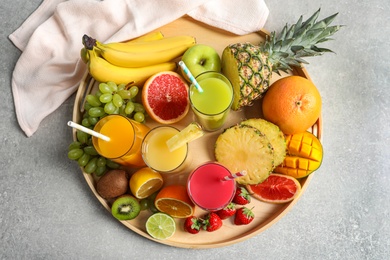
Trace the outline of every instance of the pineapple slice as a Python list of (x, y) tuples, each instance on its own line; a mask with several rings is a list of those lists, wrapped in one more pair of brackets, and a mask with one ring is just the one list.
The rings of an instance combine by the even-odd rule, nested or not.
[(192, 122), (182, 130), (178, 133), (166, 141), (166, 143), (170, 152), (171, 152), (179, 148), (187, 143), (188, 143), (197, 139), (204, 135), (204, 133), (201, 126), (197, 123), (196, 122)]
[(287, 147), (284, 135), (282, 131), (280, 130), (278, 126), (266, 120), (259, 118), (255, 118), (253, 119), (249, 119), (245, 121), (241, 122), (241, 124), (248, 125), (256, 128), (262, 133), (266, 135), (274, 149), (274, 167), (278, 166), (285, 160)]
[(267, 179), (274, 166), (274, 155), (273, 148), (267, 137), (254, 127), (247, 125), (236, 125), (226, 129), (223, 133), (219, 135), (215, 144), (215, 156), (217, 161), (225, 166), (233, 173), (239, 172), (243, 170), (247, 171), (247, 175), (235, 179), (238, 183), (243, 185), (260, 183)]

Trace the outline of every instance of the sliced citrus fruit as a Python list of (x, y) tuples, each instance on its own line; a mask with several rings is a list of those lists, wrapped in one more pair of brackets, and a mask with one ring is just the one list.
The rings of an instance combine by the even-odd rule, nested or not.
[(191, 142), (204, 135), (204, 133), (201, 126), (197, 123), (196, 122), (192, 122), (186, 127), (178, 133), (166, 141), (168, 147), (171, 152), (181, 147), (187, 143)]
[(249, 193), (255, 198), (262, 201), (274, 203), (283, 203), (288, 202), (292, 200), (298, 196), (301, 190), (301, 186), (299, 182), (294, 177), (278, 174), (272, 173), (265, 181), (260, 184), (248, 185), (246, 187)]
[(136, 171), (131, 177), (129, 183), (130, 189), (133, 195), (139, 199), (141, 199), (145, 198), (149, 196), (160, 189), (162, 187), (163, 183), (163, 179), (160, 173), (153, 170), (148, 167), (144, 167)]
[(149, 78), (145, 83), (142, 90), (142, 101), (146, 111), (151, 118), (162, 124), (172, 124), (178, 122), (186, 116), (189, 110), (188, 86), (184, 79), (177, 73), (169, 71), (165, 71), (156, 74)]
[(186, 187), (182, 185), (170, 185), (162, 188), (157, 195), (155, 201), (155, 205), (158, 210), (171, 216), (177, 218), (185, 218), (194, 214), (195, 206), (189, 197), (187, 191)]
[(170, 237), (175, 233), (176, 229), (176, 224), (173, 218), (170, 216), (164, 213), (155, 213), (148, 218), (146, 222), (146, 227), (147, 233), (151, 236), (156, 239), (162, 240), (166, 239)]
[(323, 154), (323, 150), (322, 145), (320, 141), (316, 136), (309, 132), (305, 132), (297, 134), (289, 135), (286, 136), (287, 150), (287, 155), (282, 164), (275, 168), (274, 172), (283, 174), (291, 176), (299, 179), (307, 176), (319, 168), (322, 162)]

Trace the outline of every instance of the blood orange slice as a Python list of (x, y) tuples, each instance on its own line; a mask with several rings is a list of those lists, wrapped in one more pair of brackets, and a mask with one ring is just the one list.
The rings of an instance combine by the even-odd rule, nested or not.
[(188, 86), (182, 77), (177, 73), (169, 71), (165, 71), (156, 74), (149, 78), (144, 84), (142, 92), (142, 101), (146, 111), (151, 118), (162, 124), (172, 124), (177, 122), (184, 118), (189, 111)]
[(255, 198), (262, 201), (274, 203), (283, 203), (288, 202), (292, 200), (298, 196), (301, 190), (301, 186), (297, 179), (293, 177), (280, 174), (270, 174), (270, 176), (263, 182), (259, 184), (247, 185), (246, 187), (249, 193)]

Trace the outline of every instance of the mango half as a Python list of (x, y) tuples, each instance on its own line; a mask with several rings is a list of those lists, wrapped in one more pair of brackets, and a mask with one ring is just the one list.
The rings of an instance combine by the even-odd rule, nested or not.
[(323, 148), (321, 143), (316, 136), (309, 132), (297, 133), (299, 134), (286, 135), (287, 154), (283, 162), (274, 169), (273, 172), (283, 174), (297, 178), (297, 179), (302, 178), (307, 176), (319, 168), (322, 162), (323, 154)]

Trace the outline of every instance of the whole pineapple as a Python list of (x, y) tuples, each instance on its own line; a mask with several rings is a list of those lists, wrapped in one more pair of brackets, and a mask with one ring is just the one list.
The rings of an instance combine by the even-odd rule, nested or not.
[(253, 101), (262, 97), (269, 87), (273, 71), (277, 73), (281, 71), (285, 72), (292, 70), (292, 66), (296, 66), (300, 67), (303, 63), (308, 63), (302, 58), (305, 57), (321, 55), (326, 52), (332, 52), (330, 49), (316, 47), (316, 44), (328, 41), (330, 36), (337, 32), (341, 26), (329, 26), (337, 15), (337, 13), (317, 22), (320, 11), (320, 9), (304, 22), (302, 15), (296, 24), (289, 26), (285, 25), (281, 33), (277, 37), (273, 31), (265, 41), (258, 45), (247, 43), (238, 43), (227, 46), (222, 53), (222, 71), (230, 80), (234, 88), (234, 98), (232, 108), (234, 110), (238, 110), (244, 106), (252, 105)]

